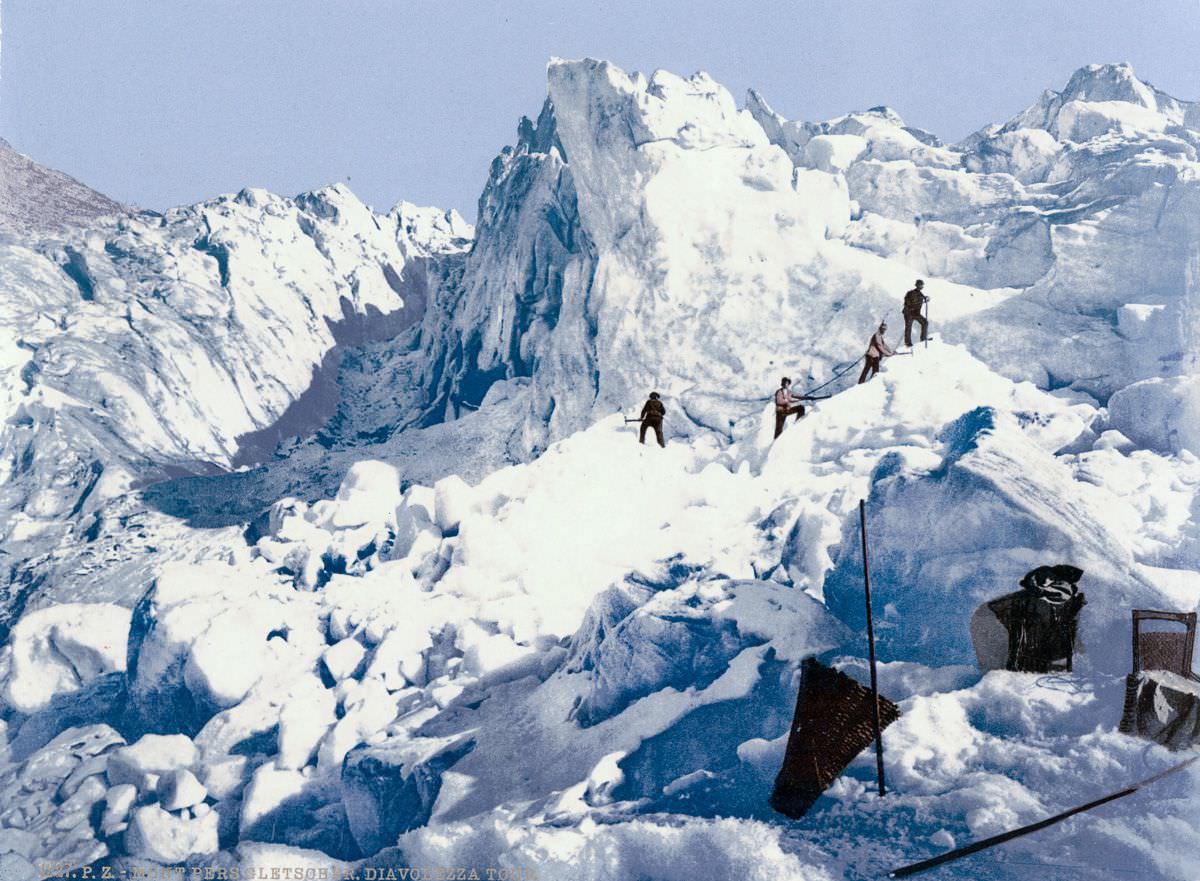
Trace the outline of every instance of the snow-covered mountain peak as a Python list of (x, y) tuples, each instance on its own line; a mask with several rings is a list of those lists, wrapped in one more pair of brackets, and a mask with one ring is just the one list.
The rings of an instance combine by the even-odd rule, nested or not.
[(1073, 74), (1062, 91), (1047, 90), (1039, 101), (1000, 128), (998, 132), (1010, 132), (1025, 129), (1040, 129), (1048, 132), (1061, 142), (1083, 143), (1113, 132), (1129, 135), (1161, 133), (1170, 129), (1190, 129), (1193, 135), (1175, 131), (1194, 144), (1198, 142), (1195, 132), (1200, 131), (1200, 104), (1176, 99), (1138, 78), (1129, 64), (1092, 64), (1079, 69)]
[(1129, 62), (1086, 65), (1078, 69), (1072, 76), (1060, 94), (1064, 103), (1073, 100), (1097, 102), (1119, 101), (1136, 104), (1154, 110), (1160, 110), (1160, 98), (1174, 101), (1138, 78)]
[(456, 209), (443, 210), (432, 207), (419, 206), (406, 201), (400, 201), (389, 211), (388, 216), (395, 219), (397, 227), (406, 238), (423, 253), (462, 251), (468, 249), (475, 233), (473, 225), (467, 222)]

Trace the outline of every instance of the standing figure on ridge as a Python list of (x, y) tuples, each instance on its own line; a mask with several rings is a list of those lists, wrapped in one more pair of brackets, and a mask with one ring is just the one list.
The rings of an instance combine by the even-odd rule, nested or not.
[(879, 372), (880, 365), (883, 357), (894, 355), (895, 353), (887, 344), (884, 337), (887, 327), (886, 322), (881, 322), (878, 329), (872, 336), (867, 350), (864, 357), (865, 363), (857, 384), (862, 384)]
[(795, 395), (790, 389), (791, 381), (789, 377), (782, 377), (780, 388), (774, 393), (775, 417), (775, 424), (774, 437), (778, 438), (784, 429), (787, 417), (794, 414), (797, 421), (805, 415), (806, 409), (802, 403), (803, 397)]
[(922, 313), (925, 304), (929, 298), (923, 292), (924, 280), (918, 279), (915, 283), (914, 288), (905, 293), (902, 313), (905, 322), (904, 341), (906, 346), (912, 349), (913, 345), (911, 335), (912, 326), (915, 321), (921, 325), (921, 342), (927, 341), (928, 322)]
[(665, 448), (663, 429), (663, 419), (665, 415), (665, 408), (658, 393), (652, 391), (642, 409), (640, 418), (642, 423), (640, 431), (639, 442), (644, 444), (648, 428), (653, 428), (659, 445)]

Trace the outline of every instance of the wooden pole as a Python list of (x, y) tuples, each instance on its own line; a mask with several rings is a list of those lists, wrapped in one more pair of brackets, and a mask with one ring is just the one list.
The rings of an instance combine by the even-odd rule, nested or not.
[(1119, 791), (1063, 812), (1035, 823), (991, 837), (943, 854), (890, 872), (888, 878), (901, 878), (910, 876), (1048, 827), (1070, 817), (1132, 794), (1140, 789), (1189, 766), (1200, 757), (1194, 757)]
[(865, 501), (860, 500), (859, 510), (864, 572), (871, 686), (873, 702), (873, 723), (876, 746), (877, 772), (879, 794), (882, 798), (886, 794), (885, 783), (882, 736), (874, 636), (870, 576), (868, 558), (868, 549), (865, 510)]

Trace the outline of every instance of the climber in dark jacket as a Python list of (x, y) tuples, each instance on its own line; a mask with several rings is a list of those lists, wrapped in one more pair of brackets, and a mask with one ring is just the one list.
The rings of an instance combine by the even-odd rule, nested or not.
[(641, 411), (641, 417), (642, 425), (640, 431), (639, 442), (644, 444), (648, 427), (653, 429), (660, 447), (665, 447), (663, 431), (663, 419), (665, 415), (665, 408), (657, 392), (651, 392)]
[(923, 292), (924, 281), (917, 279), (914, 288), (906, 292), (902, 312), (905, 323), (904, 339), (905, 345), (911, 348), (913, 344), (911, 336), (913, 322), (919, 323), (921, 330), (921, 342), (927, 341), (928, 321), (922, 314), (924, 305), (929, 299)]
[(805, 415), (806, 409), (803, 403), (795, 403), (804, 399), (796, 395), (790, 390), (791, 380), (787, 377), (782, 377), (780, 388), (774, 393), (775, 426), (774, 437), (778, 438), (784, 429), (787, 417), (794, 414), (797, 421)]

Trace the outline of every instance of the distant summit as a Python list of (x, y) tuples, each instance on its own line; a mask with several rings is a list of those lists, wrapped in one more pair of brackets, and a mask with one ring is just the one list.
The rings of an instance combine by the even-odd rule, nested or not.
[(14, 149), (0, 138), (0, 232), (33, 233), (52, 232), (67, 226), (83, 225), (101, 216), (128, 213), (130, 208), (88, 187), (66, 174), (40, 165)]
[(1200, 103), (1176, 99), (1137, 77), (1130, 64), (1090, 64), (1076, 70), (1062, 91), (1047, 90), (1035, 104), (994, 131), (1007, 132), (1022, 129), (1043, 129), (1060, 140), (1083, 141), (1097, 134), (1096, 117), (1103, 116), (1110, 121), (1098, 128), (1106, 132), (1123, 124), (1131, 129), (1162, 130), (1168, 127), (1185, 127), (1195, 131), (1200, 124)]
[(1059, 93), (1063, 101), (1116, 101), (1138, 104), (1148, 109), (1163, 112), (1183, 104), (1137, 77), (1131, 65), (1127, 63), (1112, 64), (1094, 64), (1082, 67), (1073, 74), (1063, 92)]

